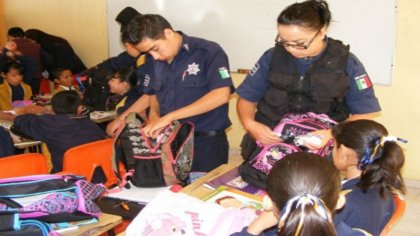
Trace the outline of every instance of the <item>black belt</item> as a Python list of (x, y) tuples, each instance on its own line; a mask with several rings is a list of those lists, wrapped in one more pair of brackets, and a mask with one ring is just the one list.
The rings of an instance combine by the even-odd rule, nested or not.
[(214, 137), (219, 135), (225, 132), (224, 130), (220, 130), (218, 131), (196, 131), (194, 132), (194, 136), (210, 137)]

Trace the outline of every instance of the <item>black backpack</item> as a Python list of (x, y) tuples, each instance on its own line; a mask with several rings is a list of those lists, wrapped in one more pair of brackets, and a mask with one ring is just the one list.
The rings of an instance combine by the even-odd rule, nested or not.
[(109, 90), (108, 80), (112, 77), (112, 71), (106, 68), (94, 68), (82, 74), (79, 78), (86, 77), (83, 79), (78, 79), (79, 84), (82, 91), (84, 91), (83, 104), (91, 110), (100, 111), (113, 110), (120, 97), (119, 95), (111, 94)]

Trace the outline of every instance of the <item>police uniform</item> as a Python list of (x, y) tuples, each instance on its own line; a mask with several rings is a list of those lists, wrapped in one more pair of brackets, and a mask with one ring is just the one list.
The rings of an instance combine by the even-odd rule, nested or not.
[[(149, 55), (144, 66), (144, 92), (148, 94), (156, 94), (159, 104), (160, 115), (163, 116), (173, 111), (189, 105), (202, 97), (212, 90), (224, 87), (230, 87), (233, 91), (233, 85), (229, 71), (228, 57), (223, 50), (218, 44), (206, 40), (188, 36), (179, 31), (182, 38), (182, 42), (180, 50), (171, 63), (164, 61), (156, 61)], [(231, 123), (228, 117), (228, 104), (224, 104), (208, 112), (181, 120), (182, 122), (187, 121), (192, 122), (195, 126), (194, 154), (193, 171), (209, 171), (228, 161), (228, 144), (225, 129), (229, 127)]]
[[(362, 114), (376, 112), (381, 110), (379, 103), (374, 93), (373, 87), (362, 63), (358, 60), (356, 56), (350, 53), (348, 58), (346, 72), (350, 86), (345, 99), (347, 107), (351, 114)], [(242, 84), (237, 88), (236, 93), (241, 97), (251, 102), (259, 102), (266, 92), (268, 87), (268, 76), (270, 68), (270, 64), (274, 49), (273, 47), (265, 52), (253, 68)], [(299, 71), (300, 75), (303, 75), (318, 58), (318, 57), (312, 58), (295, 58)]]
[(343, 191), (352, 190), (345, 195), (346, 201), (344, 208), (336, 212), (334, 219), (337, 221), (341, 221), (353, 228), (359, 228), (364, 230), (373, 235), (380, 235), (380, 233), (387, 223), (395, 210), (395, 202), (394, 204), (392, 193), (386, 190), (384, 193), (386, 197), (382, 198), (380, 195), (378, 187), (373, 187), (369, 189), (364, 193), (357, 185), (360, 179), (356, 178), (345, 182), (342, 186)]
[[(325, 37), (326, 47), (319, 55), (311, 58), (295, 58), (282, 47), (272, 48), (265, 52), (236, 91), (241, 98), (257, 103), (256, 120), (263, 123), (272, 128), (277, 124), (285, 113), (303, 113), (307, 112), (326, 113), (337, 121), (343, 121), (351, 114), (363, 114), (381, 111), (378, 100), (375, 95), (372, 84), (361, 62), (339, 41)], [(241, 143), (243, 158), (248, 159), (255, 148), (255, 141), (247, 133)], [(299, 103), (300, 99), (304, 102)]]

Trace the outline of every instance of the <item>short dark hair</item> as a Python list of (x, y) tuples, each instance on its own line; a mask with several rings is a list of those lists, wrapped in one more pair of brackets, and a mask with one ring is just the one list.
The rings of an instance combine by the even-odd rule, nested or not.
[(25, 37), (25, 33), (23, 29), (19, 27), (13, 27), (8, 30), (8, 35), (14, 37), (19, 38), (23, 38)]
[(24, 74), (24, 68), (22, 64), (21, 63), (14, 60), (9, 60), (11, 61), (6, 62), (6, 64), (5, 64), (2, 72), (6, 74), (10, 72), (11, 69), (15, 69), (16, 70), (22, 75)]
[(131, 7), (127, 7), (125, 8), (119, 12), (115, 19), (121, 26), (120, 31), (124, 30), (123, 29), (123, 27), (125, 27), (129, 24), (132, 19), (139, 15), (142, 15), (137, 10)]
[(55, 113), (56, 114), (73, 115), (77, 114), (77, 110), (78, 108), (82, 103), (82, 101), (79, 95), (76, 91), (61, 91), (56, 94), (52, 97), (51, 102), (52, 108)]
[(298, 2), (290, 5), (282, 11), (278, 17), (277, 22), (280, 25), (296, 25), (316, 31), (321, 29), (325, 26), (328, 27), (331, 21), (331, 13), (329, 9), (328, 3), (324, 0), (307, 0), (303, 2)]
[(123, 30), (121, 34), (121, 39), (123, 43), (128, 43), (136, 45), (142, 41), (147, 38), (155, 40), (159, 39), (164, 38), (164, 29), (172, 29), (172, 27), (168, 21), (163, 17), (159, 15), (155, 14), (147, 14), (145, 15), (137, 16), (133, 19), (130, 22)]
[(138, 81), (137, 76), (136, 70), (130, 67), (126, 67), (118, 70), (114, 73), (114, 78), (119, 79), (120, 82), (125, 82), (129, 83), (130, 87), (132, 88), (136, 86)]
[(64, 68), (58, 67), (60, 68), (57, 68), (53, 70), (52, 69), (51, 76), (50, 75), (49, 79), (54, 82), (55, 79), (59, 79), (59, 78), (61, 75), (65, 70), (69, 70), (71, 69)]

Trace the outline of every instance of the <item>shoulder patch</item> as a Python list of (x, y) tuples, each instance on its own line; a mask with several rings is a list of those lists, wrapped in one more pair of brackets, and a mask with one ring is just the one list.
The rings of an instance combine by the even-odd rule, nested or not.
[(230, 78), (230, 76), (229, 72), (226, 67), (220, 67), (218, 71), (221, 78), (224, 79)]
[(372, 87), (372, 84), (367, 74), (363, 74), (354, 78), (357, 86), (358, 88), (358, 90), (363, 90)]
[(257, 71), (258, 71), (260, 67), (259, 63), (256, 63), (249, 73), (252, 77)]

